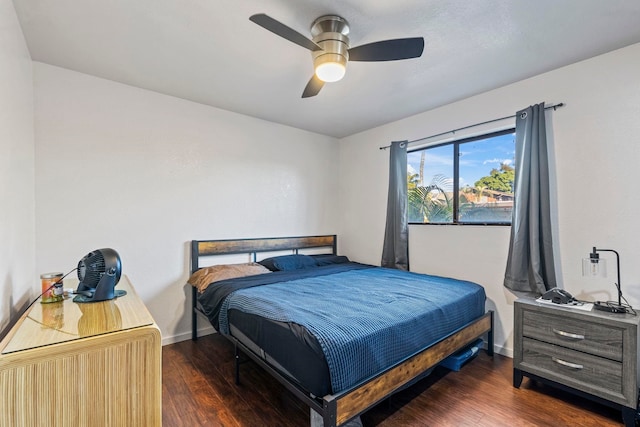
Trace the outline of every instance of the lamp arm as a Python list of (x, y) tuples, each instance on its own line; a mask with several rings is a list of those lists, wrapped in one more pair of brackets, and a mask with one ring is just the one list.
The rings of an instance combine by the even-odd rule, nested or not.
[(621, 298), (622, 296), (620, 278), (620, 258), (619, 254), (616, 250), (610, 249), (599, 249), (594, 247), (593, 249), (594, 253), (597, 252), (612, 252), (616, 255), (617, 267), (617, 282), (616, 284), (618, 292), (618, 305), (621, 305)]

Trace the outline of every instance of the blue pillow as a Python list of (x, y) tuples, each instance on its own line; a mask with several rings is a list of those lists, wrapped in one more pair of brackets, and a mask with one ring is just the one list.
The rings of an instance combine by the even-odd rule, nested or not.
[(283, 256), (272, 257), (259, 261), (260, 264), (272, 271), (284, 271), (308, 268), (311, 267), (315, 267), (318, 265), (315, 259), (307, 255), (287, 255)]
[(322, 254), (318, 255), (311, 255), (312, 258), (314, 258), (318, 266), (322, 266), (336, 264), (347, 263), (351, 261), (345, 256), (341, 256), (329, 254)]

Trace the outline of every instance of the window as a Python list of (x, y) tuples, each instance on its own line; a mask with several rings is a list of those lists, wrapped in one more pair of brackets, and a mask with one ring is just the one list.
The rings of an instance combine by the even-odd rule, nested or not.
[(515, 129), (507, 130), (459, 140), (408, 152), (408, 206), (410, 223), (451, 224), (510, 224), (514, 197), (515, 155)]

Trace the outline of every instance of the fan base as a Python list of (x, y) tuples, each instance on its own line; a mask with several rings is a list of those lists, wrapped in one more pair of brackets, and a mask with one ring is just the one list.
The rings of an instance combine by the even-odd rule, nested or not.
[[(93, 297), (89, 297), (85, 295), (79, 295), (81, 294), (77, 295), (73, 298), (73, 302), (80, 303), (91, 303), (96, 302), (107, 301), (109, 300), (94, 301)], [(115, 290), (114, 293), (114, 297), (113, 299), (124, 296), (128, 293), (127, 292), (123, 290)]]

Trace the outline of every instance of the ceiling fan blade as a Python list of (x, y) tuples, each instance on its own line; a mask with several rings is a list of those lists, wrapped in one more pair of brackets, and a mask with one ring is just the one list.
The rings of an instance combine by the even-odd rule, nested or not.
[(306, 98), (316, 96), (320, 91), (324, 85), (325, 82), (319, 79), (314, 73), (312, 77), (307, 84), (302, 94), (302, 98)]
[(308, 38), (298, 32), (265, 14), (255, 14), (249, 18), (251, 21), (281, 37), (312, 51), (322, 50), (322, 48)]
[(349, 49), (349, 61), (388, 61), (408, 59), (422, 56), (424, 45), (424, 39), (421, 37), (413, 38), (395, 39), (376, 42), (359, 46)]

